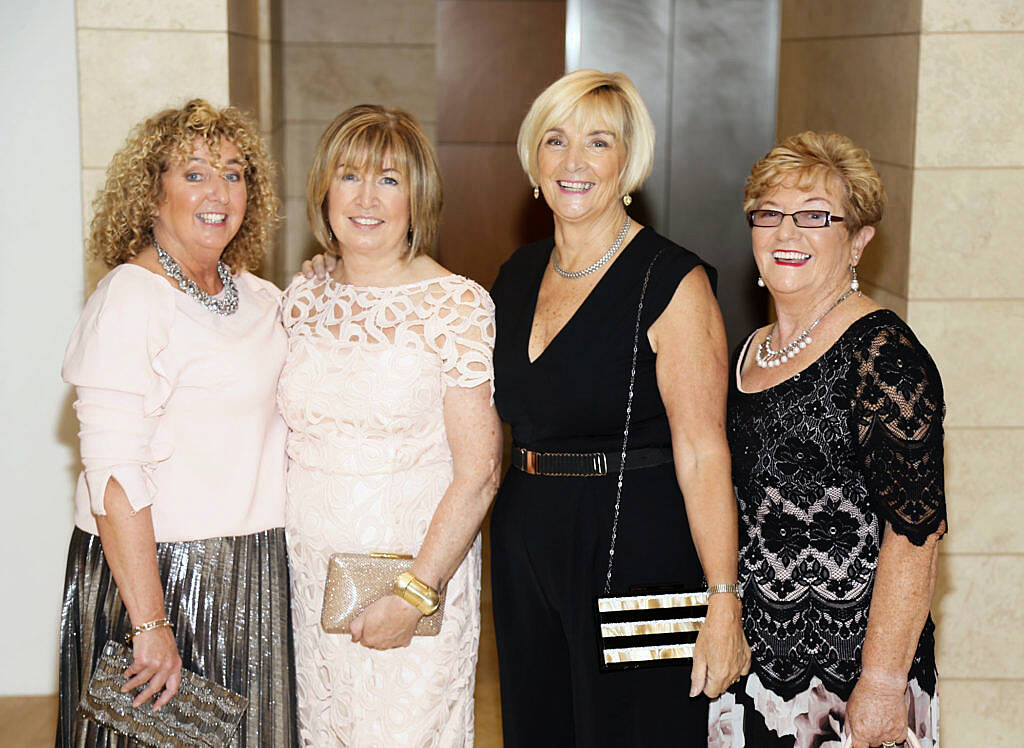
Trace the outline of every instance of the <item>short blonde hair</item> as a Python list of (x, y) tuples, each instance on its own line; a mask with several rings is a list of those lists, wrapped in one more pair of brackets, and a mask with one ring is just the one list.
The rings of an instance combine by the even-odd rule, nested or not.
[(639, 188), (650, 174), (654, 158), (655, 129), (649, 113), (636, 87), (627, 75), (621, 72), (611, 73), (588, 69), (568, 73), (550, 85), (535, 99), (520, 128), (517, 141), (517, 149), (520, 161), (533, 187), (538, 185), (538, 150), (545, 133), (571, 117), (580, 121), (600, 117), (624, 144), (627, 156), (625, 165), (618, 181), (621, 193), (630, 193)]
[(397, 171), (408, 181), (410, 205), (410, 237), (406, 260), (435, 248), (443, 199), (441, 177), (434, 148), (415, 119), (406, 112), (375, 105), (358, 105), (339, 114), (321, 136), (307, 179), (306, 203), (308, 220), (315, 238), (329, 252), (337, 252), (338, 245), (330, 226), (327, 211), (327, 196), (336, 171), (343, 164), (356, 171), (383, 171), (386, 163)]
[(256, 123), (236, 108), (230, 106), (219, 110), (204, 100), (193, 99), (179, 109), (167, 109), (146, 120), (135, 128), (125, 144), (113, 157), (107, 169), (106, 183), (93, 202), (94, 213), (87, 242), (87, 255), (102, 259), (109, 268), (130, 260), (153, 241), (154, 212), (163, 195), (162, 176), (172, 163), (185, 160), (195, 151), (197, 140), (208, 147), (215, 160), (219, 160), (219, 149), (224, 142), (234, 144), (242, 154), (247, 194), (246, 213), (241, 226), (220, 257), (234, 272), (257, 269), (266, 253), (272, 232), (280, 220), (278, 212), (279, 202), (274, 189), (274, 169)]
[(882, 219), (886, 202), (884, 186), (866, 151), (853, 143), (848, 137), (832, 132), (806, 131), (788, 138), (768, 152), (765, 157), (755, 163), (745, 183), (744, 212), (756, 209), (769, 194), (781, 186), (790, 186), (804, 190), (809, 189), (821, 178), (832, 181), (839, 188), (845, 226), (849, 234), (854, 234), (864, 226), (875, 225)]

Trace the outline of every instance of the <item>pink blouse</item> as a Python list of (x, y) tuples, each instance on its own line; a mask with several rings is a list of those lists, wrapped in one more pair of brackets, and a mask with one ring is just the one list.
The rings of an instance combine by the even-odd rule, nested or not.
[(147, 269), (129, 264), (118, 265), (101, 281), (87, 303), (69, 342), (62, 371), (64, 380), (76, 387), (83, 469), (77, 483), (75, 521), (80, 529), (97, 535), (94, 515), (105, 514), (104, 495), (109, 478), (117, 478), (135, 511), (150, 505), (158, 543), (249, 534), (284, 525), (287, 428), (275, 404), (278, 379), (288, 349), (279, 311), (280, 291), (272, 284), (244, 271), (235, 278), (239, 294), (238, 310), (230, 316), (215, 315)]

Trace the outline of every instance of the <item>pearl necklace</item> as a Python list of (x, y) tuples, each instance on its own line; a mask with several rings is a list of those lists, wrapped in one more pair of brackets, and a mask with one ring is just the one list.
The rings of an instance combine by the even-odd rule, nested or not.
[(565, 278), (571, 279), (580, 278), (590, 274), (597, 270), (609, 261), (620, 248), (632, 222), (628, 215), (616, 239), (607, 252), (591, 265), (579, 271), (567, 271), (560, 267), (557, 260), (555, 251), (551, 253), (553, 269), (560, 275)]
[(231, 315), (238, 309), (238, 290), (227, 265), (219, 261), (217, 267), (218, 274), (224, 286), (224, 297), (220, 299), (215, 298), (204, 291), (190, 278), (186, 275), (174, 258), (161, 247), (154, 236), (153, 242), (157, 250), (159, 262), (169, 277), (177, 281), (180, 289), (187, 295), (210, 311), (223, 316)]
[(805, 329), (789, 344), (777, 351), (771, 348), (773, 332), (777, 329), (778, 323), (775, 324), (762, 343), (758, 346), (755, 356), (756, 364), (762, 368), (775, 367), (787, 362), (801, 352), (813, 341), (810, 334), (824, 318), (831, 311), (857, 290), (851, 287), (826, 309), (809, 327)]

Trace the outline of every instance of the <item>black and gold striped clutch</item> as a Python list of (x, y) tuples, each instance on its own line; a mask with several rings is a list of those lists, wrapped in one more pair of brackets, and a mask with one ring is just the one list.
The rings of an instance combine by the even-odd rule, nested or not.
[(600, 669), (604, 672), (657, 666), (691, 664), (695, 642), (706, 617), (708, 596), (706, 591), (694, 592), (673, 591), (644, 594), (617, 597), (603, 596), (597, 599), (597, 619), (600, 642)]

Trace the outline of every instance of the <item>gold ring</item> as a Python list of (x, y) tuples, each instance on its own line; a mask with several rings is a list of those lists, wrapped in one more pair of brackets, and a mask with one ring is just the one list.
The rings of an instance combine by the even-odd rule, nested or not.
[(881, 743), (881, 748), (895, 748), (896, 744), (896, 741), (885, 741)]

